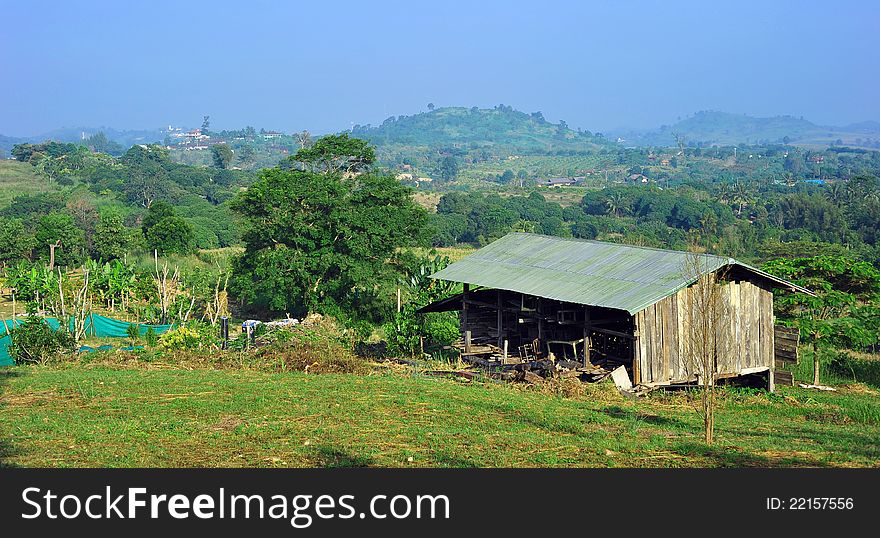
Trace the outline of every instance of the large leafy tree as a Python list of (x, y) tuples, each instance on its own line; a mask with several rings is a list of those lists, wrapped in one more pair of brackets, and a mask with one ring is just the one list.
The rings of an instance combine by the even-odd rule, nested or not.
[(107, 211), (102, 213), (96, 225), (92, 239), (91, 252), (96, 259), (107, 261), (123, 258), (129, 247), (131, 242), (131, 231), (124, 224), (122, 216), (117, 212)]
[(373, 148), (364, 140), (349, 137), (347, 133), (339, 135), (330, 135), (320, 138), (311, 146), (303, 147), (290, 159), (295, 162), (303, 164), (305, 168), (314, 172), (334, 174), (336, 173), (349, 174), (362, 172), (368, 169), (375, 161), (375, 153)]
[(54, 212), (41, 217), (38, 222), (35, 233), (35, 248), (38, 258), (45, 260), (50, 260), (51, 245), (57, 245), (54, 250), (54, 264), (61, 266), (73, 266), (79, 264), (83, 259), (85, 245), (83, 229), (77, 227), (72, 216), (66, 213)]
[(880, 297), (880, 272), (871, 263), (855, 261), (848, 257), (823, 255), (809, 258), (788, 259), (784, 258), (773, 260), (765, 264), (765, 269), (769, 272), (804, 286), (815, 292), (815, 296), (797, 293), (783, 292), (776, 293), (776, 303), (780, 317), (789, 320), (798, 327), (813, 349), (813, 384), (820, 384), (820, 347), (827, 343), (855, 346), (865, 346), (877, 343), (878, 332), (874, 322)]
[(411, 191), (389, 176), (365, 170), (357, 175), (351, 174), (353, 163), (372, 159), (372, 149), (364, 153), (362, 141), (349, 142), (335, 146), (335, 150), (319, 149), (316, 160), (322, 172), (274, 169), (264, 170), (256, 183), (232, 201), (232, 208), (245, 218), (246, 230), (243, 236), (247, 251), (233, 262), (232, 291), (243, 303), (256, 310), (301, 315), (309, 311), (342, 313), (379, 320), (390, 314), (390, 290), (398, 278), (392, 261), (400, 247), (415, 243), (426, 220), (426, 212), (411, 200)]
[(29, 258), (35, 245), (35, 241), (33, 235), (28, 231), (20, 220), (10, 218), (0, 217), (0, 265), (13, 265)]
[(216, 144), (211, 147), (211, 153), (214, 166), (220, 169), (228, 169), (233, 160), (234, 156), (233, 150), (225, 143), (223, 144)]
[(196, 250), (195, 234), (192, 226), (183, 218), (177, 215), (173, 207), (168, 203), (159, 201), (151, 205), (142, 222), (142, 232), (149, 248), (165, 254), (188, 254)]

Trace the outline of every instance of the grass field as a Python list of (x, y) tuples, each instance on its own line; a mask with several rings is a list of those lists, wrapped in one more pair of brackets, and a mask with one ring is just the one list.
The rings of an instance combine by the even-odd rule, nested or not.
[(511, 170), (515, 175), (521, 171), (525, 171), (531, 177), (540, 176), (545, 178), (554, 177), (580, 176), (603, 167), (603, 162), (599, 155), (565, 156), (546, 156), (525, 155), (521, 156), (511, 156), (507, 158), (499, 158), (463, 168), (458, 175), (460, 180), (467, 181), (482, 180), (488, 175), (498, 176), (506, 170)]
[(49, 180), (38, 176), (30, 164), (11, 160), (0, 160), (0, 207), (6, 207), (16, 195), (33, 194), (58, 189), (50, 184)]
[(784, 387), (778, 395), (747, 389), (725, 389), (720, 398), (715, 446), (708, 448), (701, 443), (701, 423), (686, 393), (655, 393), (639, 402), (624, 398), (609, 383), (583, 386), (584, 393), (569, 397), (498, 383), (426, 377), (414, 372), (379, 371), (374, 375), (271, 373), (242, 369), (168, 369), (167, 365), (76, 365), (17, 367), (0, 370), (0, 459), (5, 466), (222, 466), (392, 466), (488, 467), (501, 466), (689, 467), (742, 466), (878, 466), (880, 462), (880, 402), (876, 388), (853, 384), (831, 393)]

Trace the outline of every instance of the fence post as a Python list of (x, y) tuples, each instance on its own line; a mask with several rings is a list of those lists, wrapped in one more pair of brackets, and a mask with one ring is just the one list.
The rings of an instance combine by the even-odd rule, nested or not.
[(225, 350), (228, 349), (229, 332), (228, 317), (224, 316), (225, 317), (221, 317), (220, 336), (222, 341), (221, 345), (221, 349)]

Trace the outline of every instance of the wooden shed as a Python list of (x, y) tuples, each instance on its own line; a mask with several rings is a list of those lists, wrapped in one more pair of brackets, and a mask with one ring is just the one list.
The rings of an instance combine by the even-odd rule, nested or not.
[(712, 320), (716, 379), (766, 372), (771, 389), (774, 360), (773, 288), (781, 288), (811, 294), (809, 290), (727, 257), (513, 232), (436, 273), (431, 278), (463, 283), (463, 293), (424, 307), (421, 311), (459, 311), (462, 331), (461, 352), (467, 357), (482, 357), (505, 362), (527, 361), (537, 357), (609, 368), (624, 365), (634, 385), (655, 386), (699, 381), (691, 349), (701, 316), (695, 295), (699, 275), (714, 275), (718, 281), (716, 302), (723, 306)]

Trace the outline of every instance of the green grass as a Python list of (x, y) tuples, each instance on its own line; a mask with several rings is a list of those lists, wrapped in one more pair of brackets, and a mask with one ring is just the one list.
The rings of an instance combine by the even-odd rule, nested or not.
[(83, 466), (262, 466), (523, 467), (546, 466), (642, 467), (743, 466), (877, 466), (880, 459), (880, 402), (877, 391), (858, 384), (831, 394), (788, 387), (775, 395), (744, 389), (722, 391), (717, 420), (717, 443), (712, 448), (702, 445), (700, 421), (686, 393), (658, 393), (637, 402), (621, 397), (610, 384), (584, 386), (585, 393), (569, 398), (498, 383), (466, 382), (401, 373), (366, 375), (275, 374), (249, 370), (193, 370), (79, 365), (69, 366), (15, 367), (0, 371), (0, 457), (4, 466)]
[(11, 160), (0, 160), (0, 207), (6, 207), (16, 195), (33, 194), (59, 189), (47, 179), (39, 176), (30, 164)]

